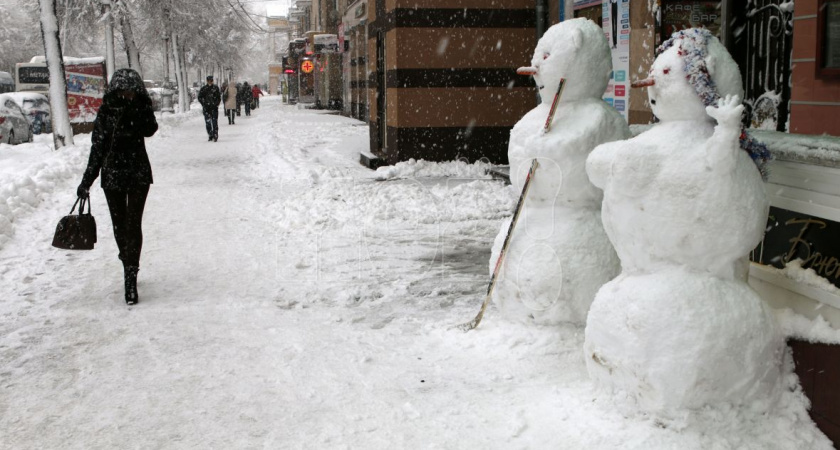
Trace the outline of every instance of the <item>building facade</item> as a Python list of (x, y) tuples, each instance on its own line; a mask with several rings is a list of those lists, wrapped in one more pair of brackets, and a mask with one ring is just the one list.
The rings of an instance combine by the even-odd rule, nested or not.
[(367, 4), (367, 99), (371, 152), (389, 163), (411, 159), (448, 160), (463, 158), (473, 161), (484, 158), (497, 163), (505, 162), (510, 128), (535, 104), (535, 90), (529, 77), (516, 75), (516, 67), (528, 65), (536, 41), (534, 0), (501, 0), (489, 3), (482, 0), (369, 0)]

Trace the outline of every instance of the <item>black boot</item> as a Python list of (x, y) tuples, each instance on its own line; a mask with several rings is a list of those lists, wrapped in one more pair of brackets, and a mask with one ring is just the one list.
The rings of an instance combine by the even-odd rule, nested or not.
[(136, 266), (124, 266), (125, 288), (125, 300), (127, 305), (134, 305), (138, 303), (139, 299), (137, 288), (137, 275), (140, 268)]

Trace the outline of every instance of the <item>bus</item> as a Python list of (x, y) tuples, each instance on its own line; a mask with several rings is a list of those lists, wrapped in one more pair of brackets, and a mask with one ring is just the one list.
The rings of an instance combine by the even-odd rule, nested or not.
[[(67, 82), (67, 100), (71, 123), (74, 133), (82, 133), (91, 131), (98, 110), (101, 105), (107, 83), (105, 61), (105, 57), (84, 58), (64, 57), (66, 84)], [(15, 69), (15, 87), (17, 92), (36, 92), (49, 96), (49, 73), (44, 56), (36, 56), (27, 63), (17, 63)]]

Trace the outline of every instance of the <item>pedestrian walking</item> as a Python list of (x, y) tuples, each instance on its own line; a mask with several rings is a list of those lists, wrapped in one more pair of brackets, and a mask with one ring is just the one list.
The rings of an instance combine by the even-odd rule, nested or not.
[(158, 128), (150, 97), (139, 74), (131, 69), (119, 69), (113, 74), (95, 120), (88, 163), (81, 182), (77, 189), (77, 195), (81, 198), (88, 198), (90, 188), (97, 177), (101, 177), (101, 182), (110, 212), (114, 235), (124, 269), (125, 301), (131, 306), (139, 301), (137, 289), (137, 277), (143, 240), (142, 227), (142, 218), (149, 188), (153, 181), (151, 166), (143, 139), (154, 135)]
[(259, 108), (259, 97), (263, 95), (261, 88), (257, 85), (255, 84), (252, 89), (252, 93), (254, 102), (254, 106), (255, 108)]
[(246, 116), (250, 116), (251, 107), (251, 103), (253, 99), (252, 91), (250, 85), (245, 81), (242, 86), (242, 94), (244, 107)]
[(208, 137), (208, 141), (218, 141), (218, 107), (221, 101), (221, 94), (218, 87), (214, 85), (213, 75), (206, 77), (206, 85), (201, 88), (198, 97), (199, 102), (202, 106)]
[(237, 82), (235, 86), (236, 90), (236, 115), (239, 116), (241, 115), (241, 108), (243, 100), (242, 88), (242, 84)]
[(222, 98), (223, 106), (225, 110), (225, 114), (228, 119), (230, 125), (235, 124), (236, 106), (236, 92), (235, 87), (230, 85), (228, 82), (224, 82), (222, 89)]

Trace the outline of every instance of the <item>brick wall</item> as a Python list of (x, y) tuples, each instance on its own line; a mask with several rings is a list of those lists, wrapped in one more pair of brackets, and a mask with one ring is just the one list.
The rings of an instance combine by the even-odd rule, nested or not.
[[(516, 75), (515, 68), (529, 64), (536, 41), (534, 0), (523, 0), (371, 0), (368, 5), (373, 17), (369, 25), (368, 63), (369, 67), (368, 89), (371, 126), (371, 151), (391, 164), (412, 158), (438, 161), (464, 157), (473, 160), (485, 157), (496, 163), (506, 162), (510, 129), (525, 113), (536, 105), (536, 94), (531, 77)], [(385, 54), (384, 68), (377, 67), (377, 34)], [(384, 94), (385, 111), (379, 115), (377, 97)]]
[(816, 76), (817, 36), (818, 23), (817, 18), (819, 0), (796, 0), (794, 12), (792, 71), (792, 88), (790, 126), (790, 133), (840, 135), (840, 78), (828, 79), (820, 79)]

